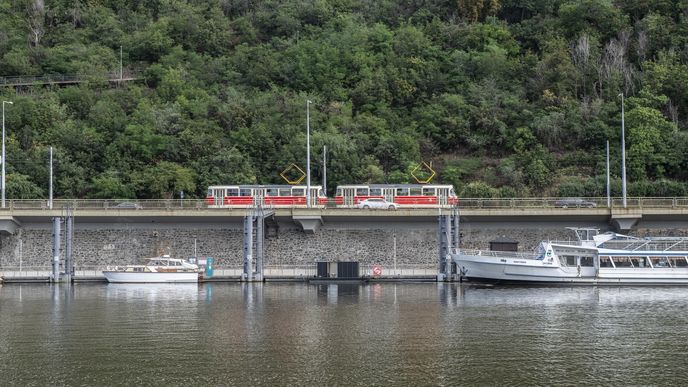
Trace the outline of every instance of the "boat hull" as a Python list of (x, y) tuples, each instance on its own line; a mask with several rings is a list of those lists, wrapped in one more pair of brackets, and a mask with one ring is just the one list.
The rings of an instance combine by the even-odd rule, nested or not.
[(633, 268), (601, 268), (597, 270), (591, 267), (582, 267), (579, 273), (579, 268), (550, 265), (542, 260), (506, 258), (460, 254), (455, 254), (453, 258), (462, 277), (470, 281), (500, 283), (547, 284), (574, 285), (688, 285), (688, 268), (657, 268), (653, 269)]
[(199, 278), (199, 274), (195, 272), (132, 272), (110, 271), (104, 271), (103, 273), (108, 282), (113, 283), (197, 283)]

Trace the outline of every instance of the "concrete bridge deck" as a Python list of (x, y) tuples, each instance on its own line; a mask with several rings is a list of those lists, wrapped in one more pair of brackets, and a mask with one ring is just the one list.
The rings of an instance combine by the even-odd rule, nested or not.
[[(207, 205), (204, 200), (143, 200), (131, 202), (127, 200), (54, 200), (51, 206), (47, 200), (6, 200), (6, 208), (0, 208), (0, 230), (11, 234), (24, 223), (47, 222), (53, 217), (64, 215), (66, 206), (72, 207), (74, 215), (80, 223), (179, 223), (202, 222), (240, 223), (254, 208), (218, 208)], [(688, 198), (631, 198), (626, 208), (622, 207), (619, 198), (613, 198), (608, 207), (605, 198), (595, 200), (599, 206), (592, 208), (559, 208), (554, 206), (555, 198), (530, 198), (526, 199), (462, 199), (459, 209), (461, 218), (470, 222), (581, 222), (610, 223), (620, 230), (628, 230), (641, 221), (678, 223), (688, 221)], [(274, 218), (299, 222), (306, 231), (317, 231), (320, 225), (331, 222), (340, 223), (381, 222), (390, 223), (416, 221), (426, 222), (451, 213), (452, 208), (403, 208), (396, 210), (377, 210), (354, 208), (265, 208), (274, 212)], [(118, 207), (123, 201), (135, 205), (129, 208)]]

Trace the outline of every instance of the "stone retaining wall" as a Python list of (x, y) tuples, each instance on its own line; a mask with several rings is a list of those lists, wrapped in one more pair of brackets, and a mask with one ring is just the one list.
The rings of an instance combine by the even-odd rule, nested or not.
[[(318, 260), (358, 261), (362, 264), (403, 265), (408, 264), (435, 265), (438, 260), (437, 225), (433, 222), (376, 225), (326, 224), (314, 234), (305, 234), (296, 223), (282, 221), (276, 229), (268, 230), (265, 242), (266, 265), (309, 265)], [(243, 231), (240, 224), (133, 224), (120, 223), (116, 224), (79, 224), (75, 225), (73, 252), (76, 267), (99, 267), (140, 263), (142, 258), (163, 254), (186, 258), (194, 256), (194, 240), (198, 257), (213, 257), (217, 267), (239, 267), (243, 261)], [(558, 225), (492, 225), (464, 223), (461, 227), (461, 247), (468, 249), (488, 249), (490, 241), (500, 237), (508, 237), (519, 242), (519, 251), (533, 251), (541, 240), (575, 240), (574, 233)], [(50, 266), (52, 251), (52, 232), (50, 224), (26, 224), (13, 235), (0, 236), (0, 267), (17, 267), (21, 264), (25, 267)], [(633, 233), (640, 236), (646, 235), (687, 236), (688, 229), (674, 229), (660, 230), (640, 229)], [(64, 257), (64, 238), (62, 244), (62, 257)]]
[[(73, 256), (76, 267), (123, 265), (142, 262), (142, 258), (163, 254), (184, 258), (194, 256), (194, 242), (198, 257), (213, 257), (216, 267), (240, 266), (243, 262), (243, 230), (235, 225), (149, 225), (131, 224), (114, 228), (101, 228), (97, 226), (79, 225), (75, 227), (73, 243)], [(409, 264), (435, 264), (438, 258), (437, 229), (432, 224), (416, 228), (390, 228), (340, 229), (323, 227), (314, 234), (305, 234), (297, 224), (281, 224), (277, 232), (266, 233), (265, 246), (266, 265), (309, 265), (318, 260), (358, 261), (362, 263)], [(25, 225), (14, 235), (0, 237), (0, 267), (17, 267), (21, 264), (25, 267), (50, 265), (52, 254), (52, 232), (49, 225)], [(63, 236), (61, 254), (64, 258), (64, 240)]]

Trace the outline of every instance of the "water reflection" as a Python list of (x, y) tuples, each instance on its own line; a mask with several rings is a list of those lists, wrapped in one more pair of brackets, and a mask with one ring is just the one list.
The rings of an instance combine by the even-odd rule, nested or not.
[(459, 284), (418, 283), (328, 284), (311, 285), (287, 283), (247, 284), (207, 283), (203, 284), (15, 285), (0, 287), (0, 385), (99, 385), (103, 384), (186, 385), (289, 385), (373, 385), (594, 384), (673, 384), (684, 376), (683, 352), (688, 349), (687, 316), (683, 311), (688, 305), (688, 288), (593, 288), (476, 287)]
[(106, 292), (106, 298), (113, 299), (125, 298), (126, 299), (139, 299), (151, 301), (158, 299), (168, 299), (172, 298), (177, 299), (196, 298), (199, 285), (194, 283), (167, 284), (159, 283), (110, 283), (105, 286)]
[(331, 283), (327, 284), (321, 284), (311, 285), (316, 288), (317, 294), (320, 299), (324, 300), (329, 304), (335, 305), (339, 303), (354, 303), (358, 302), (363, 287), (367, 288), (367, 286), (359, 283), (352, 284), (344, 283)]

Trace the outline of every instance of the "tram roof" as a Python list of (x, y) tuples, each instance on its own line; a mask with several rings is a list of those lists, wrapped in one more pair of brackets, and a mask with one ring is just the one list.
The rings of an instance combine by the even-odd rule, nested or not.
[[(209, 186), (209, 189), (226, 188), (254, 189), (255, 188), (307, 188), (307, 185), (297, 185), (277, 184), (272, 185), (217, 185)], [(321, 185), (311, 185), (310, 188), (321, 188)]]
[(391, 188), (435, 188), (439, 187), (446, 188), (453, 188), (453, 185), (449, 184), (345, 184), (341, 185), (338, 185), (337, 188)]

